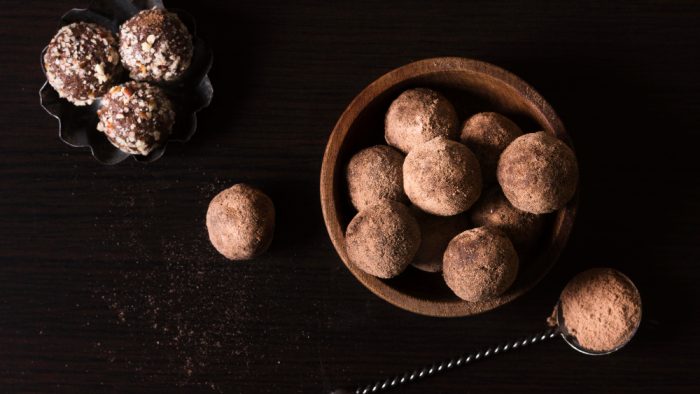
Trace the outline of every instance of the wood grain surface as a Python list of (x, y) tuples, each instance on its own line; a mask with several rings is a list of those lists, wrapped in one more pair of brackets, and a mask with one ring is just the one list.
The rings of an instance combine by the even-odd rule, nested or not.
[[(87, 1), (7, 0), (0, 5), (0, 359), (0, 393), (194, 393), (325, 393), (340, 386), (350, 386), (542, 329), (561, 288), (574, 273), (593, 266), (611, 266), (624, 271), (639, 285), (645, 308), (641, 329), (629, 346), (613, 356), (592, 358), (574, 352), (558, 339), (495, 358), (405, 389), (404, 393), (583, 392), (698, 392), (700, 388), (700, 192), (697, 144), (700, 127), (700, 3), (695, 1), (585, 2), (354, 1), (341, 3), (320, 1), (167, 1), (168, 6), (190, 10), (216, 54), (211, 77), (215, 90), (214, 104), (200, 115), (200, 130), (186, 146), (170, 146), (164, 158), (147, 166), (130, 160), (113, 167), (100, 166), (87, 152), (70, 148), (57, 139), (55, 121), (38, 106), (38, 90), (44, 79), (39, 67), (39, 53), (55, 32), (60, 14)], [(556, 110), (574, 141), (581, 167), (580, 208), (570, 241), (559, 263), (535, 289), (503, 308), (470, 318), (438, 319), (415, 315), (392, 306), (367, 291), (342, 265), (324, 229), (317, 185), (324, 146), (336, 120), (358, 91), (385, 72), (411, 61), (436, 56), (461, 56), (488, 61), (510, 70), (534, 86)], [(278, 225), (274, 244), (264, 258), (248, 263), (228, 263), (209, 246), (203, 222), (207, 203), (221, 188), (244, 180), (267, 190), (278, 208)]]

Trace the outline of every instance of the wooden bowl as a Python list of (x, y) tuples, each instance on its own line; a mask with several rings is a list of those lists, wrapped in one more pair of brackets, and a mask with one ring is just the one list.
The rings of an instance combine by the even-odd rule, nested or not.
[(480, 302), (466, 302), (455, 296), (446, 285), (441, 275), (423, 272), (411, 267), (397, 277), (388, 280), (380, 279), (365, 273), (351, 264), (346, 255), (344, 229), (356, 213), (350, 202), (345, 179), (345, 168), (352, 155), (365, 147), (384, 143), (384, 116), (391, 102), (404, 90), (416, 87), (429, 87), (441, 92), (452, 101), (462, 121), (477, 112), (494, 111), (510, 117), (526, 132), (544, 130), (571, 144), (563, 125), (551, 107), (533, 88), (511, 73), (488, 63), (462, 58), (447, 57), (417, 61), (391, 71), (370, 84), (351, 102), (338, 121), (328, 141), (323, 160), (320, 183), (321, 201), (325, 224), (336, 251), (352, 274), (373, 293), (394, 305), (417, 314), (441, 317), (455, 317), (472, 315), (493, 309), (519, 297), (539, 282), (554, 264), (566, 243), (574, 221), (578, 200), (578, 195), (564, 208), (550, 215), (539, 246), (530, 258), (522, 260), (517, 280), (505, 294), (491, 300)]

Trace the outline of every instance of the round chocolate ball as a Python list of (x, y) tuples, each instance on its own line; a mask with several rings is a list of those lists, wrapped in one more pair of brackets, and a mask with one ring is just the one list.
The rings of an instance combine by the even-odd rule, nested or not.
[(399, 151), (391, 147), (383, 145), (377, 145), (362, 150), (352, 157), (347, 167), (347, 182), (352, 204), (359, 211), (385, 199), (403, 202), (407, 200), (403, 188), (403, 180), (402, 169), (404, 157)]
[(98, 112), (99, 122), (96, 128), (105, 134), (110, 142), (122, 151), (131, 154), (147, 155), (166, 141), (170, 135), (175, 119), (175, 113), (170, 101), (161, 89), (147, 83), (134, 81), (113, 87), (103, 98)]
[(415, 148), (407, 155), (403, 167), (404, 189), (411, 202), (424, 211), (438, 216), (452, 216), (468, 210), (479, 197), (482, 189), (482, 183), (480, 166), (476, 157), (467, 147), (457, 142), (438, 137)]
[(552, 212), (564, 207), (575, 194), (578, 180), (578, 165), (573, 151), (563, 142), (552, 135), (543, 131), (523, 135), (511, 143), (502, 154), (499, 161), (497, 173), (498, 180), (505, 195), (514, 207), (524, 211), (539, 214)]
[(422, 237), (420, 247), (411, 264), (415, 267), (426, 272), (438, 272), (442, 271), (442, 263), (443, 255), (449, 243), (455, 236), (468, 228), (470, 224), (466, 214), (462, 214), (448, 217), (431, 215), (412, 205), (411, 209), (412, 213), (419, 225)]
[(369, 274), (381, 278), (391, 278), (401, 273), (408, 266), (415, 255), (421, 243), (421, 235), (419, 226), (407, 207), (400, 203), (388, 200), (384, 200), (379, 203), (360, 211), (352, 220), (346, 229), (346, 251), (349, 259), (356, 267)]
[(502, 115), (492, 112), (482, 112), (474, 115), (465, 122), (462, 128), (460, 138), (461, 142), (471, 149), (479, 160), (482, 172), (482, 176), (485, 182), (494, 182), (496, 179), (496, 171), (499, 157), (503, 150), (514, 140), (522, 134), (521, 129), (509, 119)]
[(458, 136), (459, 119), (453, 105), (443, 96), (438, 92), (424, 88), (416, 88), (404, 92), (395, 100), (391, 104), (385, 118), (385, 139), (389, 145), (393, 146), (405, 153), (409, 152), (415, 147), (436, 137), (441, 136), (449, 139), (456, 140)]
[(191, 35), (177, 15), (160, 8), (155, 8), (141, 11), (120, 26), (120, 43), (119, 50), (123, 64), (129, 71), (131, 79), (158, 82), (175, 80), (181, 77), (190, 66), (193, 54), (193, 40)]
[(470, 211), (471, 220), (475, 226), (488, 226), (498, 229), (507, 235), (518, 251), (525, 252), (530, 251), (537, 242), (541, 234), (544, 220), (543, 216), (526, 212), (513, 207), (498, 188), (493, 188), (483, 195)]
[(237, 184), (216, 195), (210, 202), (206, 216), (206, 224), (210, 241), (217, 251), (230, 260), (247, 260), (255, 258), (265, 252), (271, 244), (275, 226), (275, 210), (272, 200), (260, 190), (246, 184)]
[(49, 84), (58, 92), (59, 96), (78, 106), (88, 105), (107, 92), (121, 71), (116, 38), (112, 32), (101, 26), (91, 23), (79, 22), (62, 27), (51, 40), (44, 55), (44, 66)]
[(450, 241), (443, 258), (443, 275), (447, 284), (457, 296), (466, 301), (475, 302), (499, 296), (511, 286), (517, 275), (519, 262), (517, 254), (509, 238), (499, 231), (488, 227), (480, 227), (462, 232)]

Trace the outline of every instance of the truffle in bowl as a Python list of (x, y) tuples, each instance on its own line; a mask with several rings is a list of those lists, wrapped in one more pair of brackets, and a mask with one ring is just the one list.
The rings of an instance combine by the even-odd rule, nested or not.
[(483, 299), (468, 301), (459, 298), (446, 284), (441, 275), (408, 267), (400, 274), (387, 280), (368, 274), (352, 263), (347, 254), (345, 232), (348, 225), (357, 212), (352, 206), (347, 188), (345, 169), (353, 155), (365, 148), (384, 143), (385, 133), (385, 117), (391, 105), (402, 93), (411, 89), (425, 88), (438, 92), (453, 104), (460, 121), (465, 121), (475, 114), (485, 112), (496, 112), (515, 122), (524, 133), (543, 131), (570, 145), (569, 137), (562, 123), (548, 103), (530, 86), (511, 73), (491, 64), (463, 58), (433, 58), (412, 63), (389, 72), (372, 83), (353, 100), (340, 117), (332, 132), (325, 150), (320, 181), (321, 200), (324, 219), (329, 235), (340, 258), (353, 275), (373, 293), (396, 306), (418, 314), (443, 317), (467, 316), (487, 311), (507, 303), (522, 295), (538, 283), (554, 264), (566, 243), (575, 217), (577, 202), (576, 195), (562, 208), (548, 214), (537, 246), (528, 261), (523, 261), (513, 283), (502, 293)]

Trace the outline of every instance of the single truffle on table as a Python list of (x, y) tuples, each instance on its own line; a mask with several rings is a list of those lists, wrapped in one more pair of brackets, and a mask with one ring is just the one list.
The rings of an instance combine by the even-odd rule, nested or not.
[(443, 275), (447, 284), (457, 296), (467, 301), (474, 302), (481, 301), (501, 295), (511, 286), (517, 275), (519, 262), (517, 254), (509, 238), (499, 231), (488, 227), (478, 227), (461, 233), (450, 242), (445, 252), (443, 260)]
[(560, 299), (564, 325), (567, 332), (575, 338), (582, 348), (596, 352), (607, 352), (615, 350), (629, 341), (635, 333), (640, 323), (642, 311), (640, 294), (632, 282), (623, 274), (613, 269), (607, 268), (595, 268), (583, 272), (574, 277), (567, 285), (561, 295)]
[(496, 180), (496, 171), (500, 155), (507, 146), (514, 140), (522, 134), (521, 129), (507, 117), (494, 112), (482, 112), (474, 115), (465, 122), (462, 128), (460, 138), (461, 142), (471, 149), (478, 159), (480, 163), (482, 172), (482, 176), (486, 182), (492, 182)]
[(385, 199), (403, 202), (407, 200), (403, 188), (403, 180), (402, 169), (404, 157), (399, 151), (391, 147), (383, 145), (377, 145), (362, 150), (352, 157), (347, 167), (347, 183), (352, 204), (359, 211), (377, 203), (381, 200)]
[(578, 165), (573, 151), (563, 142), (549, 133), (543, 131), (523, 135), (511, 143), (502, 154), (499, 161), (497, 175), (499, 183), (505, 195), (514, 207), (524, 211), (537, 214), (549, 213), (564, 207), (571, 200), (575, 193), (578, 181)]
[(175, 114), (171, 102), (160, 88), (143, 82), (129, 82), (113, 87), (103, 98), (98, 112), (99, 122), (96, 128), (105, 134), (111, 143), (125, 153), (147, 155), (166, 141), (171, 133), (175, 118)]
[(246, 184), (237, 184), (222, 191), (211, 200), (206, 216), (206, 224), (210, 241), (217, 251), (230, 260), (248, 260), (257, 257), (266, 251), (272, 242), (275, 225), (275, 210), (272, 200), (260, 190)]
[(415, 147), (436, 137), (442, 136), (449, 139), (456, 140), (458, 136), (459, 119), (453, 106), (446, 98), (436, 91), (424, 88), (418, 88), (405, 91), (395, 100), (391, 104), (385, 118), (385, 139), (388, 144), (397, 148), (406, 154)]
[(480, 166), (476, 157), (467, 147), (457, 142), (439, 137), (420, 145), (411, 151), (405, 159), (403, 169), (404, 189), (410, 201), (424, 211), (438, 216), (452, 216), (468, 210), (480, 196), (482, 188), (482, 183)]
[(505, 233), (519, 252), (529, 252), (537, 242), (541, 234), (544, 220), (543, 216), (522, 211), (512, 206), (512, 205), (498, 188), (493, 188), (483, 195), (470, 211), (470, 217), (475, 226), (489, 226), (497, 229)]
[(458, 234), (469, 228), (470, 224), (466, 214), (462, 214), (448, 217), (431, 215), (412, 205), (411, 209), (412, 213), (420, 227), (422, 238), (420, 247), (411, 264), (415, 267), (426, 272), (438, 272), (442, 271), (442, 263), (443, 255), (450, 241)]
[(347, 227), (345, 239), (346, 243), (346, 251), (350, 262), (363, 271), (371, 275), (381, 278), (391, 278), (401, 273), (408, 266), (418, 250), (421, 242), (421, 235), (419, 226), (407, 207), (400, 203), (388, 200), (383, 201), (361, 211), (355, 216)]
[(120, 61), (116, 38), (112, 32), (101, 26), (91, 23), (79, 22), (62, 27), (51, 40), (44, 55), (44, 66), (49, 84), (58, 92), (59, 96), (78, 106), (88, 105), (107, 92), (121, 71)]
[(141, 11), (120, 26), (120, 42), (119, 51), (124, 65), (129, 71), (131, 78), (136, 80), (160, 82), (178, 80), (190, 66), (193, 55), (193, 39), (190, 33), (177, 15), (160, 8)]

